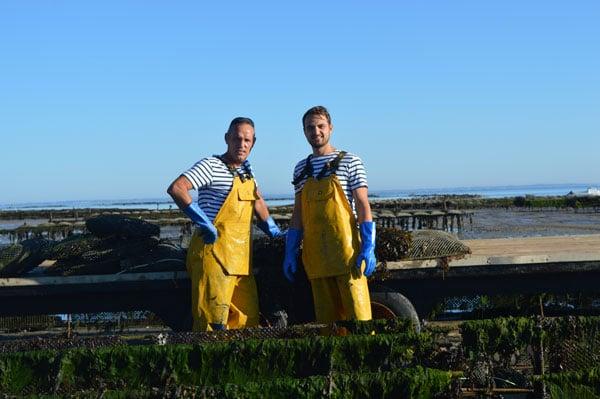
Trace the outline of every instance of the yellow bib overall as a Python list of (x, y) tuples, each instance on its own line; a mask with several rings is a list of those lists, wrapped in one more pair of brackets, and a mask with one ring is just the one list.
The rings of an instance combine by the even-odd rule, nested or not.
[(243, 182), (235, 175), (231, 190), (215, 218), (213, 223), (217, 230), (218, 237), (214, 244), (205, 244), (197, 230), (193, 236), (188, 251), (186, 265), (192, 284), (192, 313), (194, 322), (193, 331), (206, 331), (211, 329), (209, 324), (224, 324), (229, 329), (257, 326), (259, 319), (258, 295), (254, 278), (251, 272), (251, 260), (252, 250), (251, 227), (254, 208), (254, 201), (258, 198), (254, 179), (249, 179)]
[(371, 308), (367, 280), (355, 266), (360, 247), (360, 240), (355, 218), (349, 203), (336, 175), (332, 175), (319, 179), (309, 176), (301, 192), (303, 239), (302, 259), (306, 273), (311, 282), (317, 322), (328, 323), (339, 320), (371, 320)]

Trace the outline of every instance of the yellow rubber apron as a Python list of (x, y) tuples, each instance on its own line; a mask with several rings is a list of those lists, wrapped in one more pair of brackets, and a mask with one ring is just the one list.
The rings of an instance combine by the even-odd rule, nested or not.
[(251, 227), (254, 208), (254, 202), (257, 198), (255, 180), (251, 178), (242, 182), (239, 176), (235, 176), (231, 190), (215, 218), (213, 223), (217, 229), (218, 237), (214, 244), (205, 244), (197, 230), (193, 236), (188, 251), (186, 265), (192, 284), (192, 313), (194, 322), (193, 331), (210, 331), (210, 324), (221, 324), (230, 329), (257, 326), (259, 317), (258, 298), (255, 280), (251, 272), (251, 258), (252, 250)]
[(336, 175), (332, 175), (319, 179), (309, 176), (303, 187), (301, 195), (302, 210), (303, 240), (302, 259), (307, 275), (311, 282), (317, 322), (329, 323), (337, 320), (371, 320), (370, 298), (366, 278), (355, 266), (360, 246), (360, 240), (355, 217), (341, 185)]

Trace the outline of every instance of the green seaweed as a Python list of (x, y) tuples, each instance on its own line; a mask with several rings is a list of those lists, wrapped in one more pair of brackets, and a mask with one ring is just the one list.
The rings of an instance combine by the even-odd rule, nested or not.
[(35, 351), (0, 355), (0, 390), (16, 394), (21, 393), (26, 386), (44, 392), (55, 386), (68, 390), (86, 388), (140, 386), (163, 386), (167, 384), (218, 385), (226, 382), (238, 385), (251, 381), (267, 381), (276, 378), (304, 379), (313, 376), (324, 376), (337, 373), (390, 371), (420, 364), (420, 357), (431, 352), (433, 339), (427, 334), (404, 333), (400, 334), (355, 335), (344, 337), (316, 337), (283, 340), (279, 339), (251, 340), (193, 345), (176, 345), (120, 346), (91, 349), (74, 349), (63, 351)]
[(595, 399), (600, 398), (600, 367), (595, 367), (587, 370), (583, 370), (567, 372), (555, 373), (544, 375), (543, 379), (547, 384), (552, 398), (593, 398)]
[(532, 318), (517, 318), (509, 317), (484, 320), (468, 321), (462, 323), (460, 327), (461, 331), (463, 347), (469, 358), (474, 359), (478, 353), (483, 353), (492, 354), (496, 353), (505, 354), (511, 354), (516, 350), (533, 343), (538, 342), (543, 331), (536, 327), (536, 320)]
[[(287, 378), (276, 378), (266, 381), (251, 381), (240, 384), (235, 384), (227, 382), (212, 386), (200, 386), (182, 385), (152, 389), (134, 387), (123, 389), (88, 390), (70, 393), (69, 397), (84, 399), (91, 398), (120, 399), (124, 398), (143, 399), (172, 397), (183, 398), (229, 398), (233, 399), (274, 398), (286, 399), (292, 397), (315, 398), (431, 398), (448, 397), (454, 376), (451, 372), (420, 367), (393, 371), (371, 373), (332, 373), (326, 376), (311, 376), (303, 379)], [(41, 396), (29, 396), (47, 399), (61, 397), (55, 395)]]

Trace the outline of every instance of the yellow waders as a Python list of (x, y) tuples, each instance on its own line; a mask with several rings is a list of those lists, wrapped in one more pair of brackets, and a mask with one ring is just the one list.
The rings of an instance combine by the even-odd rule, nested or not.
[(307, 275), (311, 283), (317, 322), (328, 323), (339, 320), (370, 320), (372, 316), (367, 279), (355, 266), (360, 246), (359, 234), (353, 212), (337, 177), (333, 175), (318, 180), (310, 175), (303, 187), (301, 196), (302, 208), (303, 242), (302, 259)]
[(259, 318), (258, 298), (256, 284), (251, 271), (251, 226), (255, 200), (257, 199), (255, 182), (252, 178), (243, 182), (235, 175), (232, 188), (215, 219), (214, 224), (218, 232), (218, 237), (214, 244), (205, 244), (197, 230), (193, 236), (188, 251), (186, 266), (192, 285), (192, 310), (194, 331), (204, 331), (211, 330), (210, 324), (221, 324), (230, 329), (258, 326)]

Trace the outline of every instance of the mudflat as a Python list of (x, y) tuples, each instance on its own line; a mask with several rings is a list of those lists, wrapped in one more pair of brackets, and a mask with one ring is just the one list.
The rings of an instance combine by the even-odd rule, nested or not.
[(465, 223), (465, 228), (458, 233), (458, 237), (462, 239), (495, 238), (523, 237), (600, 234), (600, 213), (589, 209), (585, 210), (563, 209), (538, 209), (532, 210), (514, 209), (486, 208), (484, 209), (476, 209), (472, 218), (472, 224)]

